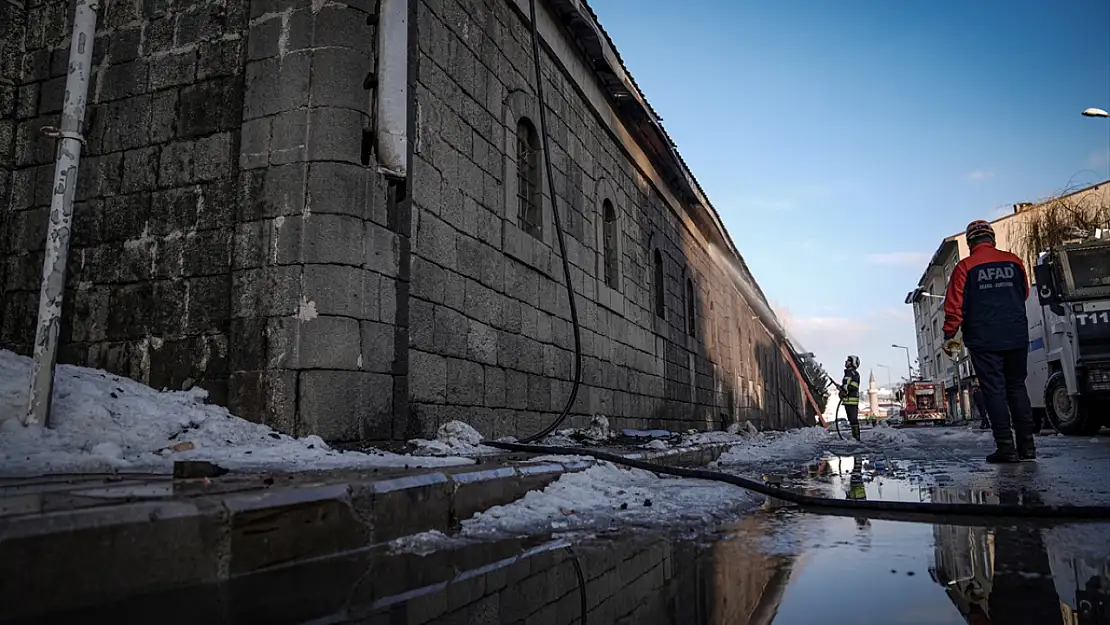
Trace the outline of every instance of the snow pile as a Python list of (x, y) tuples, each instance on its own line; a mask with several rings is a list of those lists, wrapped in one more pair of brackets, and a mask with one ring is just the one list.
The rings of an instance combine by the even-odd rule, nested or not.
[(542, 491), (531, 491), (515, 502), (504, 506), (496, 506), (462, 522), (462, 535), (470, 537), (510, 534), (524, 534), (547, 531), (568, 531), (596, 529), (600, 526), (636, 526), (647, 527), (703, 524), (715, 521), (755, 505), (760, 499), (747, 492), (732, 486), (715, 482), (661, 477), (646, 471), (624, 468), (608, 463), (600, 463), (584, 471), (566, 474)]
[(316, 435), (297, 439), (232, 415), (224, 408), (203, 403), (207, 392), (197, 389), (185, 392), (160, 392), (139, 383), (99, 370), (62, 365), (57, 367), (51, 429), (23, 427), (19, 418), (25, 411), (31, 359), (0, 349), (0, 474), (5, 476), (59, 473), (133, 471), (170, 472), (174, 460), (207, 460), (231, 470), (317, 470), (341, 468), (423, 467), (468, 464), (473, 461), (463, 458), (418, 458), (383, 452), (360, 453), (335, 451)]
[(536, 444), (564, 447), (572, 447), (584, 445), (598, 446), (607, 444), (613, 437), (608, 418), (603, 415), (595, 415), (591, 420), (590, 425), (582, 429), (575, 429), (571, 428), (563, 429), (549, 435)]
[(590, 424), (581, 434), (582, 438), (589, 442), (599, 443), (603, 443), (612, 438), (612, 433), (609, 421), (607, 417), (603, 415), (595, 415), (591, 420)]
[(783, 432), (767, 431), (739, 442), (721, 456), (718, 461), (721, 465), (763, 461), (800, 459), (811, 457), (815, 451), (826, 443), (838, 440), (835, 434), (819, 427), (810, 427)]
[(410, 440), (409, 444), (414, 448), (413, 454), (421, 456), (478, 456), (504, 453), (500, 450), (480, 444), (484, 439), (480, 432), (471, 426), (460, 421), (451, 421), (439, 427), (435, 440), (417, 439)]
[(458, 541), (437, 530), (436, 529), (395, 539), (388, 544), (389, 552), (393, 554), (408, 553), (423, 556), (433, 553), (457, 542)]

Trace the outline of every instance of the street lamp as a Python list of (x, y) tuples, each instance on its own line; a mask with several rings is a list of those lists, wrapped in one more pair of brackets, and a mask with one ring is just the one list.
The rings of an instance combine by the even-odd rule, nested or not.
[(893, 348), (901, 349), (905, 350), (906, 354), (907, 364), (908, 374), (907, 372), (908, 379), (912, 380), (912, 369), (910, 351), (908, 347), (895, 344), (891, 344)]
[(891, 367), (881, 364), (877, 364), (878, 367), (886, 369), (888, 378), (888, 388), (892, 394), (893, 392), (893, 388), (891, 378)]
[(1083, 116), (1090, 117), (1095, 117), (1110, 118), (1110, 113), (1102, 109), (1096, 108), (1086, 108), (1082, 113)]

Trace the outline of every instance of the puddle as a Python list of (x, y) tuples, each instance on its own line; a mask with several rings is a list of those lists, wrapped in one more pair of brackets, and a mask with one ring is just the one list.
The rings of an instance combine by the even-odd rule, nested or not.
[[(1043, 527), (1032, 525), (981, 526), (933, 525), (813, 515), (771, 503), (736, 522), (699, 536), (623, 531), (585, 536), (549, 536), (484, 542), (426, 535), (339, 558), (246, 576), (224, 585), (184, 590), (29, 620), (36, 623), (94, 621), (181, 623), (450, 624), (580, 623), (583, 602), (590, 625), (615, 623), (695, 625), (962, 624), (1110, 625), (1110, 524)], [(844, 456), (808, 463), (787, 477), (794, 487), (834, 496), (907, 501), (1036, 502), (1035, 495), (950, 489), (942, 476), (919, 473), (909, 464), (886, 459)]]

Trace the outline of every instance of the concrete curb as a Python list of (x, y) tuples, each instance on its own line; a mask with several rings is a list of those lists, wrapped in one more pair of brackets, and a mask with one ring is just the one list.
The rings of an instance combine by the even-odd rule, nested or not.
[[(530, 490), (542, 489), (565, 473), (581, 471), (593, 465), (592, 459), (569, 458), (565, 461), (516, 462), (490, 467), (488, 457), (482, 464), (440, 469), (397, 476), (387, 474), (321, 475), (317, 482), (302, 474), (295, 485), (261, 487), (262, 482), (246, 491), (206, 492), (175, 482), (170, 497), (152, 498), (131, 497), (106, 504), (0, 518), (0, 578), (19, 582), (0, 585), (0, 604), (11, 619), (63, 609), (71, 609), (170, 588), (220, 582), (269, 568), (328, 557), (432, 529), (448, 533), (476, 512), (517, 500)], [(733, 443), (715, 443), (621, 455), (671, 465), (702, 466), (717, 459)]]

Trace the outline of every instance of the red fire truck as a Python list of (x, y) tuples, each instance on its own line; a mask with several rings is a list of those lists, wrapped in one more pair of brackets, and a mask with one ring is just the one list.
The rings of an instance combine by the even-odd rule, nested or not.
[(905, 409), (903, 413), (903, 427), (923, 425), (940, 425), (946, 421), (946, 405), (943, 399), (943, 385), (935, 383), (920, 381), (911, 381), (904, 386), (904, 393)]

